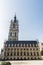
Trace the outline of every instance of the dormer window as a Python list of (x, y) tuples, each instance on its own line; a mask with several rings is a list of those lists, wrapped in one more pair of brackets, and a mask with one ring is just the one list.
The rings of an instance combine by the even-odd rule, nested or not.
[(36, 48), (38, 45), (39, 44), (36, 44)]
[(19, 47), (19, 43), (17, 46)]
[(34, 48), (34, 43), (33, 46)]
[(22, 48), (22, 43), (21, 46)]
[(27, 46), (28, 48), (28, 43)]
[(13, 43), (12, 46), (13, 48)]
[(9, 46), (10, 48), (10, 43)]
[(24, 46), (25, 48), (25, 43)]
[(16, 43), (15, 46), (16, 48)]
[(31, 48), (31, 43), (30, 46)]

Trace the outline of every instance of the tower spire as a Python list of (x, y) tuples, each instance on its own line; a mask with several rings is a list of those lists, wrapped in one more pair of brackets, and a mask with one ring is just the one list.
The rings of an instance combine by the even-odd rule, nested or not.
[(14, 22), (16, 22), (16, 13), (14, 17)]
[(10, 27), (9, 33), (8, 40), (15, 41), (19, 40), (18, 39), (18, 22), (16, 18), (16, 14), (15, 13), (14, 19), (15, 20), (11, 22)]

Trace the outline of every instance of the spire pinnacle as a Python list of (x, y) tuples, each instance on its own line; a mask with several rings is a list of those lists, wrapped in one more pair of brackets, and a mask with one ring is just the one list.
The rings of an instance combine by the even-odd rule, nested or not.
[(14, 17), (14, 22), (16, 22), (16, 13)]

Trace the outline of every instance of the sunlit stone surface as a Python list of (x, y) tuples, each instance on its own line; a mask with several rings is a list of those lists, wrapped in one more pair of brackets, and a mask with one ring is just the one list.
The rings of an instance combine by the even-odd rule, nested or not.
[[(10, 61), (11, 65), (43, 65), (43, 60), (30, 60), (28, 61)], [(0, 63), (1, 63), (1, 62), (0, 61)]]

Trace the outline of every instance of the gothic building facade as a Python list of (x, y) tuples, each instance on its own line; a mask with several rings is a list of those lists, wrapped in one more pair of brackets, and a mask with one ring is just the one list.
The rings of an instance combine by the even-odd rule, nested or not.
[(18, 21), (16, 17), (16, 14), (13, 21), (11, 20), (10, 28), (9, 31), (8, 40), (4, 42), (4, 47), (2, 51), (1, 50), (2, 60), (30, 60), (33, 59), (31, 60), (40, 59), (41, 58), (40, 51), (39, 42), (35, 40), (35, 41), (30, 40), (32, 41), (22, 41), (18, 40), (19, 26)]

